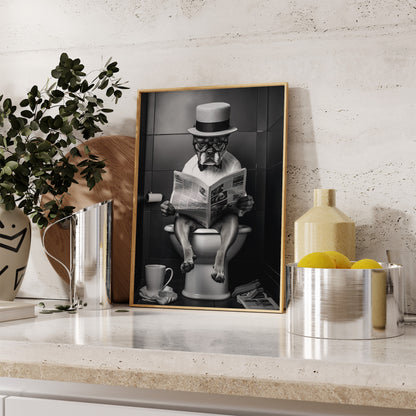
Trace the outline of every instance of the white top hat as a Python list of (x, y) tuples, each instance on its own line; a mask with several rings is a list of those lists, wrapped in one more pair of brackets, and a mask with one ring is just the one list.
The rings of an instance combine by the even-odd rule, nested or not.
[(194, 135), (204, 137), (212, 137), (230, 134), (238, 130), (236, 127), (230, 127), (230, 114), (231, 108), (230, 104), (222, 102), (210, 102), (212, 103), (201, 104), (196, 107), (196, 125), (193, 127), (188, 129), (188, 132)]

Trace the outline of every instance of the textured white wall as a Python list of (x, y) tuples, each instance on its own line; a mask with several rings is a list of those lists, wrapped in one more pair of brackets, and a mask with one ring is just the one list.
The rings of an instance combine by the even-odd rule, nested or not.
[[(67, 51), (71, 57), (79, 57), (90, 68), (97, 68), (111, 56), (119, 62), (123, 78), (129, 80), (130, 89), (111, 116), (107, 134), (135, 135), (136, 89), (149, 88), (244, 84), (285, 81), (289, 83), (287, 242), (288, 261), (293, 256), (293, 222), (311, 206), (313, 187), (329, 187), (337, 189), (337, 206), (355, 220), (357, 227), (357, 257), (374, 257), (383, 261), (385, 248), (401, 245), (416, 249), (416, 0), (290, 0), (98, 0), (86, 2), (79, 0), (16, 0), (0, 3), (0, 92), (19, 100), (30, 86), (45, 79), (62, 51)], [(33, 265), (33, 273), (45, 273), (40, 265)]]

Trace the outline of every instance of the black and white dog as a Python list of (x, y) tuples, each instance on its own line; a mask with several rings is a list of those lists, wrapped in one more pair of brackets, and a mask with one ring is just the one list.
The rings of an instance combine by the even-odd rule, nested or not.
[[(229, 125), (231, 107), (228, 103), (213, 102), (196, 106), (196, 126), (187, 130), (193, 135), (193, 145), (196, 154), (184, 165), (183, 172), (198, 177), (208, 185), (212, 184), (222, 177), (241, 169), (241, 164), (227, 149), (229, 135), (238, 129)], [(234, 207), (227, 209), (222, 217), (211, 226), (221, 234), (221, 244), (216, 256), (211, 275), (216, 282), (224, 283), (224, 263), (227, 252), (237, 237), (238, 229), (238, 217), (251, 210), (254, 204), (253, 198), (248, 195), (239, 199)], [(202, 227), (199, 223), (188, 217), (177, 213), (175, 208), (168, 200), (161, 203), (161, 211), (164, 216), (176, 215), (174, 230), (175, 234), (183, 249), (183, 262), (181, 266), (181, 272), (186, 273), (193, 269), (195, 256), (190, 241), (190, 234), (197, 229)]]

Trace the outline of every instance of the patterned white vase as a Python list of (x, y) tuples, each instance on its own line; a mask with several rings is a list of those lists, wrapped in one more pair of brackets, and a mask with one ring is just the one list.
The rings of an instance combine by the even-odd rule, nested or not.
[(7, 211), (4, 206), (0, 204), (0, 300), (6, 300), (11, 301), (15, 298), (23, 280), (24, 275), (27, 266), (30, 248), (31, 236), (31, 228), (29, 219), (18, 207), (11, 211)]

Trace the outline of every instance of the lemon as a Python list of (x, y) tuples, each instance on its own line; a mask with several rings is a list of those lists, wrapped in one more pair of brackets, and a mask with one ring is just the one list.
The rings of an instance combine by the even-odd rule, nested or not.
[(341, 269), (350, 269), (351, 267), (351, 263), (347, 256), (339, 252), (335, 251), (325, 251), (324, 253), (331, 257), (335, 262), (336, 266), (336, 268)]
[(326, 254), (322, 252), (313, 252), (303, 257), (298, 263), (298, 267), (319, 268), (336, 268), (335, 261), (331, 257)]
[(383, 267), (377, 261), (370, 259), (361, 259), (353, 264), (351, 267), (351, 269), (379, 269)]

